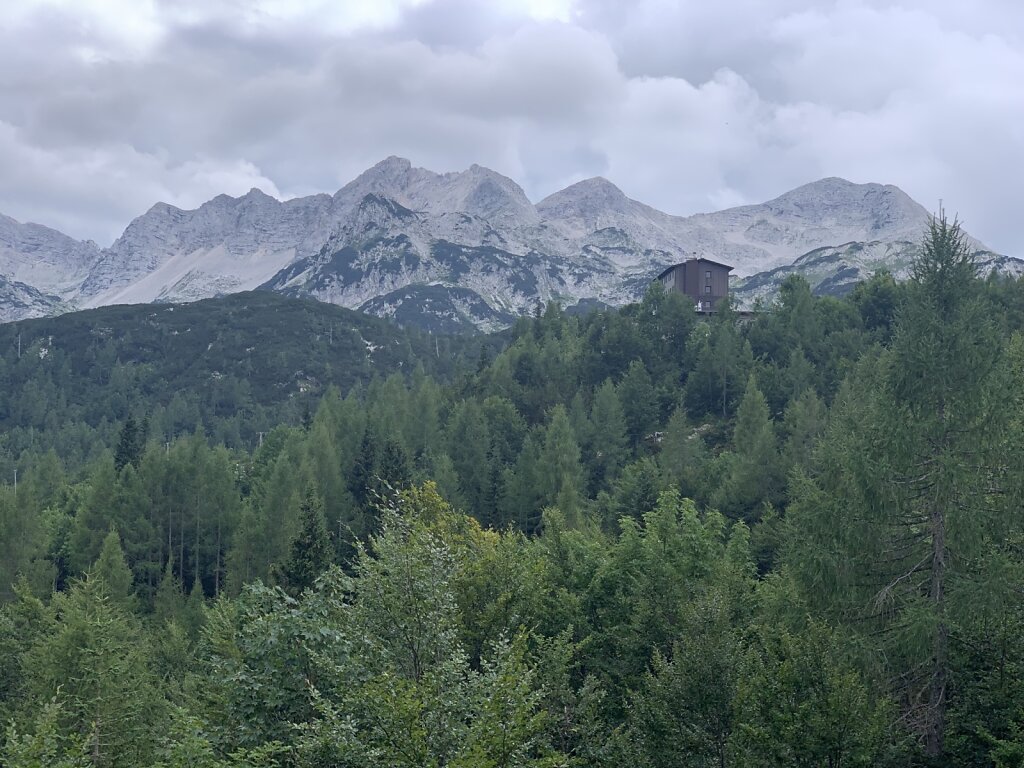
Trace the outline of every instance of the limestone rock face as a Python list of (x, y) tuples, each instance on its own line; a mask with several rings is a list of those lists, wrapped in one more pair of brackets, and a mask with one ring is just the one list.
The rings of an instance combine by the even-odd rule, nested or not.
[[(159, 203), (133, 221), (109, 249), (77, 241), (53, 230), (0, 217), (0, 320), (117, 303), (180, 302), (258, 288), (318, 299), (433, 329), (500, 328), (544, 302), (620, 305), (636, 299), (661, 269), (696, 254), (734, 265), (740, 300), (768, 299), (788, 273), (804, 273), (821, 292), (840, 293), (879, 268), (904, 271), (928, 223), (929, 212), (896, 187), (826, 178), (800, 187), (764, 203), (686, 217), (669, 215), (628, 197), (611, 182), (599, 177), (576, 183), (533, 204), (515, 181), (477, 164), (462, 172), (439, 173), (416, 167), (403, 158), (387, 157), (336, 192), (280, 201), (256, 189), (238, 198), (221, 195), (190, 211)], [(1024, 262), (989, 252), (973, 240), (989, 269), (1018, 275)]]

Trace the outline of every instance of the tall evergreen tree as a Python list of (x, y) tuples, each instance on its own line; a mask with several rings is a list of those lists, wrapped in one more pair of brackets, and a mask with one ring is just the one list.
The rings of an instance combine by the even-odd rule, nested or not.
[[(950, 646), (952, 631), (986, 603), (977, 599), (979, 580), (994, 578), (983, 566), (1007, 546), (1001, 535), (1005, 530), (1007, 509), (999, 501), (1005, 483), (1008, 386), (1001, 340), (983, 299), (972, 253), (958, 226), (942, 217), (933, 221), (913, 268), (905, 305), (900, 311), (892, 349), (877, 360), (865, 359), (856, 378), (843, 388), (819, 453), (815, 478), (796, 477), (793, 492), (789, 564), (805, 583), (808, 599), (821, 601), (881, 645), (888, 674), (928, 757), (943, 760), (952, 676)], [(999, 578), (988, 589), (999, 589)]]
[(299, 531), (292, 541), (288, 558), (279, 569), (279, 578), (282, 585), (289, 593), (295, 595), (312, 586), (315, 581), (333, 562), (333, 549), (325, 522), (322, 502), (314, 493), (312, 489), (308, 489), (299, 512)]
[(635, 445), (654, 431), (659, 422), (659, 405), (656, 392), (647, 369), (641, 361), (633, 360), (617, 388), (617, 392), (626, 421), (629, 437)]
[(541, 451), (535, 434), (529, 434), (525, 438), (520, 452), (513, 467), (504, 473), (499, 504), (499, 518), (496, 522), (498, 528), (513, 525), (523, 532), (534, 533), (541, 523), (541, 510), (545, 500), (540, 481), (541, 465)]
[(116, 528), (111, 528), (103, 543), (99, 557), (91, 568), (90, 575), (101, 579), (106, 586), (111, 599), (123, 608), (130, 610), (133, 606), (133, 579), (132, 572), (126, 563), (119, 534)]
[(107, 585), (100, 578), (90, 578), (75, 585), (67, 594), (59, 595), (55, 602), (57, 622), (53, 631), (40, 639), (25, 655), (25, 664), (30, 673), (29, 686), (41, 702), (56, 697), (61, 704), (60, 727), (63, 734), (75, 734), (85, 740), (93, 766), (133, 766), (146, 764), (158, 735), (163, 713), (146, 660), (146, 644), (140, 641), (140, 626), (110, 599)]
[(606, 379), (604, 383), (595, 390), (590, 416), (591, 430), (589, 441), (590, 466), (592, 466), (591, 489), (595, 491), (608, 485), (621, 471), (629, 455), (629, 438), (626, 417), (620, 400), (614, 385), (610, 379)]
[(723, 484), (716, 498), (721, 508), (736, 517), (752, 519), (758, 517), (760, 505), (766, 502), (776, 504), (780, 502), (783, 483), (783, 468), (778, 454), (774, 426), (764, 397), (758, 388), (755, 378), (752, 374), (748, 380), (746, 391), (738, 409), (733, 438), (733, 451), (723, 457), (727, 469)]
[(572, 524), (578, 524), (581, 510), (583, 479), (579, 447), (564, 406), (559, 405), (553, 409), (545, 433), (538, 466), (538, 477), (539, 489), (545, 505), (558, 507)]
[(480, 405), (473, 399), (465, 401), (455, 408), (450, 418), (448, 441), (448, 452), (459, 480), (459, 497), (456, 501), (468, 512), (487, 522), (492, 504), (491, 469), (489, 456), (491, 441), (489, 430)]
[(122, 427), (117, 447), (114, 455), (115, 469), (119, 470), (129, 464), (138, 469), (145, 443), (146, 436), (139, 427), (133, 416), (129, 416)]
[(749, 342), (742, 337), (737, 327), (735, 313), (724, 302), (719, 308), (717, 315), (710, 324), (699, 324), (691, 335), (690, 344), (690, 354), (696, 358), (694, 369), (687, 378), (685, 397), (687, 408), (693, 416), (700, 416), (710, 413), (728, 416), (735, 406), (753, 367), (753, 353)]

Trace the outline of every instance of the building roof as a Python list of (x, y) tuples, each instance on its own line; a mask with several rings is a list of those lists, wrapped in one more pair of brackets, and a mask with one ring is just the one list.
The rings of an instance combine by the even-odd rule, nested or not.
[(659, 280), (672, 271), (682, 266), (687, 263), (694, 262), (704, 263), (724, 268), (730, 271), (735, 267), (729, 265), (700, 257), (702, 258), (696, 258), (688, 259), (684, 262), (677, 264), (668, 267), (659, 274), (657, 278)]

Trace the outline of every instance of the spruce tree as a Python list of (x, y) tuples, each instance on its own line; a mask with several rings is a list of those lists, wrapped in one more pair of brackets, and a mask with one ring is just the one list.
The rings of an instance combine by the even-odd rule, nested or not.
[(55, 598), (54, 607), (57, 618), (52, 631), (39, 639), (24, 657), (29, 689), (41, 703), (58, 697), (61, 704), (59, 724), (62, 734), (73, 734), (85, 740), (92, 763), (96, 766), (133, 766), (151, 764), (149, 760), (162, 720), (164, 704), (158, 696), (146, 659), (147, 646), (138, 623), (109, 597), (109, 589), (102, 579), (91, 577)]
[(489, 431), (481, 408), (474, 399), (463, 401), (452, 413), (448, 439), (448, 453), (458, 477), (459, 495), (456, 500), (465, 510), (481, 519), (485, 519), (492, 502), (491, 473), (489, 454), (491, 441)]
[(282, 585), (290, 594), (297, 595), (313, 585), (316, 580), (333, 562), (333, 549), (325, 522), (322, 502), (314, 493), (312, 489), (308, 489), (300, 509), (299, 531), (292, 541), (288, 558), (279, 569), (279, 577)]
[(716, 497), (721, 508), (736, 517), (755, 519), (765, 501), (776, 505), (780, 500), (783, 483), (782, 468), (777, 449), (774, 428), (765, 399), (751, 373), (743, 399), (738, 409), (733, 438), (733, 452), (722, 458), (727, 461), (727, 474), (723, 485)]
[(154, 614), (158, 620), (164, 622), (177, 619), (184, 608), (185, 602), (185, 597), (182, 591), (180, 582), (175, 577), (173, 567), (173, 559), (168, 558), (162, 579), (154, 596)]
[(138, 469), (141, 459), (146, 437), (145, 432), (140, 429), (133, 416), (129, 416), (122, 427), (114, 457), (115, 468), (118, 472), (125, 466), (129, 464)]
[(658, 425), (660, 409), (656, 392), (647, 369), (641, 361), (635, 359), (630, 365), (625, 375), (618, 385), (617, 392), (626, 421), (629, 436), (634, 445), (638, 443), (653, 432)]

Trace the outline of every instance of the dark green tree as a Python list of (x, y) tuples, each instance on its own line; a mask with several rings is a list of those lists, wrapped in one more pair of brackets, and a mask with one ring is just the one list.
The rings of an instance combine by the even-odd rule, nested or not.
[(738, 409), (733, 438), (733, 451), (721, 457), (725, 464), (725, 475), (723, 483), (715, 498), (719, 507), (733, 516), (751, 520), (756, 519), (765, 503), (777, 505), (780, 501), (784, 483), (784, 472), (778, 452), (774, 426), (764, 397), (758, 388), (755, 378), (751, 375), (743, 398)]
[(313, 585), (316, 580), (333, 562), (334, 550), (326, 526), (322, 503), (312, 490), (308, 488), (299, 512), (299, 531), (292, 541), (288, 558), (279, 568), (279, 579), (282, 587), (292, 595), (297, 595)]
[(537, 468), (538, 489), (544, 506), (557, 506), (572, 524), (579, 524), (582, 508), (583, 474), (580, 462), (580, 449), (572, 429), (566, 409), (560, 405), (552, 410), (549, 423), (545, 431)]
[(622, 411), (625, 417), (629, 437), (635, 446), (657, 428), (660, 420), (660, 409), (656, 391), (646, 368), (640, 360), (634, 360), (630, 364), (626, 373), (618, 385), (617, 392)]
[(134, 604), (132, 572), (126, 563), (118, 531), (112, 528), (104, 540), (99, 557), (90, 570), (90, 575), (101, 579), (107, 588), (110, 599), (122, 608), (130, 611)]
[(138, 469), (141, 460), (146, 438), (145, 434), (139, 427), (133, 416), (129, 416), (122, 427), (114, 457), (115, 468), (118, 472), (125, 466), (129, 464)]

